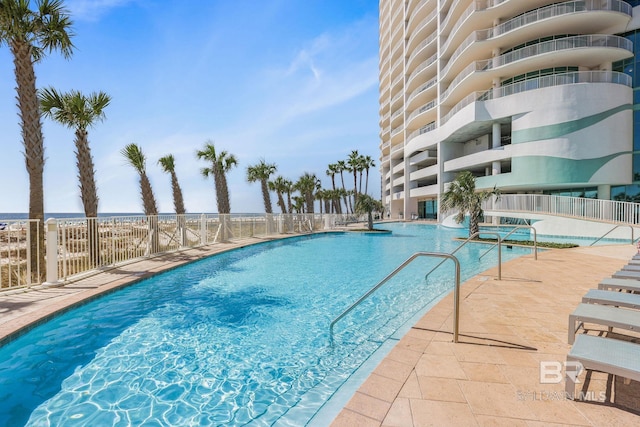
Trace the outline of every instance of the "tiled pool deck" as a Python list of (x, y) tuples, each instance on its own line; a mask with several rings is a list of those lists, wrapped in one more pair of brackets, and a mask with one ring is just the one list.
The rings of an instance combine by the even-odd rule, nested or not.
[[(634, 381), (626, 385), (622, 379), (613, 380), (605, 374), (593, 373), (578, 388), (584, 385), (591, 402), (574, 402), (563, 399), (564, 384), (540, 384), (540, 361), (563, 362), (570, 347), (567, 343), (568, 316), (586, 292), (624, 265), (637, 251), (632, 245), (617, 245), (541, 252), (536, 261), (531, 254), (502, 265), (502, 280), (497, 280), (497, 268), (486, 271), (463, 284), (461, 294), (460, 343), (452, 343), (452, 294), (445, 298), (432, 309), (405, 335), (362, 385), (333, 422), (332, 426), (539, 426), (558, 425), (605, 426), (640, 425), (640, 385)], [(150, 275), (219, 252), (263, 241), (258, 238), (239, 242), (222, 244), (165, 255), (109, 270), (62, 287), (41, 288), (18, 292), (0, 293), (0, 339), (38, 320), (75, 303)]]

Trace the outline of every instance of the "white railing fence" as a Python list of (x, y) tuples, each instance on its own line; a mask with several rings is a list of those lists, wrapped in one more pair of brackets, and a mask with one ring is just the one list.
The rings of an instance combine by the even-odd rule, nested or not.
[(636, 225), (640, 224), (640, 203), (599, 199), (533, 194), (508, 194), (500, 196), (497, 201), (487, 200), (483, 203), (483, 210), (490, 211), (532, 212), (552, 215), (587, 219), (608, 222), (618, 224)]
[[(35, 233), (39, 233), (40, 223), (38, 220), (0, 220), (0, 288), (13, 288), (33, 285), (40, 282), (41, 267), (39, 261), (40, 258), (37, 253), (40, 249), (37, 245), (37, 237), (28, 232), (32, 227)], [(35, 253), (33, 253), (32, 246), (32, 241), (36, 242)], [(33, 267), (30, 262), (31, 258), (35, 261)]]
[(0, 290), (12, 289), (42, 284), (52, 284), (64, 282), (80, 275), (88, 274), (144, 258), (194, 247), (253, 238), (265, 238), (278, 235), (297, 233), (310, 233), (358, 222), (366, 221), (366, 216), (323, 214), (266, 214), (249, 216), (240, 214), (188, 214), (184, 215), (124, 216), (85, 218), (48, 219), (45, 223), (45, 243), (46, 277), (42, 277), (45, 271), (37, 265), (34, 272), (29, 261), (33, 255), (37, 261), (39, 253), (31, 254), (31, 239), (28, 232), (30, 223), (40, 227), (38, 220), (1, 220), (0, 225)]

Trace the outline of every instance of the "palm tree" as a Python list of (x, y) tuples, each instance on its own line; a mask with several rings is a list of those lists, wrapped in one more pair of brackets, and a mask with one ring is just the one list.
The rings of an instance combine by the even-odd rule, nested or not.
[(158, 210), (156, 200), (150, 182), (146, 173), (146, 158), (140, 147), (133, 142), (120, 151), (127, 161), (139, 174), (139, 181), (144, 212), (146, 216), (158, 215)]
[[(29, 177), (29, 218), (42, 222), (44, 218), (44, 191), (43, 187), (44, 157), (44, 142), (34, 66), (40, 60), (55, 50), (60, 51), (65, 58), (69, 58), (73, 51), (71, 21), (61, 0), (38, 0), (35, 5), (36, 9), (30, 10), (30, 0), (1, 0), (0, 5), (0, 46), (6, 44), (12, 53), (16, 83), (17, 99), (26, 166)], [(44, 250), (38, 250), (44, 247), (44, 227), (32, 222), (29, 227), (31, 254), (39, 254), (30, 258), (31, 273), (35, 275), (40, 265), (41, 277), (46, 275), (46, 267), (44, 260)]]
[(285, 190), (287, 194), (287, 204), (289, 212), (289, 213), (293, 213), (292, 194), (294, 190), (295, 192), (295, 187), (294, 183), (290, 180), (285, 180), (284, 185)]
[(355, 209), (356, 213), (361, 214), (368, 214), (368, 230), (373, 230), (373, 217), (372, 212), (376, 211), (383, 212), (384, 206), (381, 201), (375, 199), (367, 194), (360, 194), (357, 199)]
[(287, 213), (287, 207), (284, 201), (283, 195), (287, 190), (286, 180), (282, 176), (278, 176), (275, 180), (269, 181), (268, 185), (270, 190), (276, 192), (278, 199), (277, 203), (280, 208), (282, 213), (285, 214)]
[(293, 203), (292, 207), (295, 212), (298, 213), (304, 214), (305, 212), (305, 198), (301, 196), (293, 196), (292, 199), (293, 199)]
[(180, 245), (184, 247), (187, 243), (187, 239), (186, 220), (184, 215), (186, 211), (184, 204), (183, 194), (175, 170), (175, 157), (171, 154), (167, 155), (162, 157), (157, 161), (163, 171), (164, 172), (170, 174), (173, 200), (176, 214), (177, 232), (180, 237)]
[(159, 252), (159, 242), (157, 222), (158, 208), (151, 184), (146, 173), (146, 158), (140, 147), (134, 143), (130, 143), (120, 151), (126, 160), (139, 174), (139, 182), (144, 212), (147, 217), (151, 236), (150, 248), (149, 249), (150, 253), (155, 253)]
[(39, 96), (42, 113), (47, 117), (75, 130), (76, 159), (80, 184), (80, 194), (88, 224), (88, 234), (89, 258), (93, 266), (99, 265), (98, 232), (96, 220), (98, 213), (98, 198), (95, 180), (95, 170), (88, 139), (88, 128), (93, 126), (95, 122), (104, 120), (105, 116), (104, 109), (109, 105), (111, 98), (105, 92), (95, 92), (87, 96), (78, 91), (72, 91), (65, 93), (61, 93), (52, 88), (48, 88), (41, 91)]
[(171, 178), (172, 193), (173, 197), (174, 204), (174, 208), (177, 215), (184, 215), (186, 211), (184, 204), (183, 194), (180, 186), (178, 180), (175, 170), (175, 159), (172, 154), (168, 154), (158, 160), (158, 164), (160, 165), (163, 172), (170, 174)]
[(317, 188), (317, 185), (319, 181), (315, 175), (306, 171), (298, 180), (295, 185), (295, 188), (299, 191), (301, 195), (304, 199), (306, 204), (306, 213), (310, 214), (314, 214), (314, 192)]
[(202, 168), (201, 172), (204, 177), (213, 176), (216, 193), (216, 201), (219, 214), (230, 214), (230, 209), (229, 192), (227, 183), (226, 174), (233, 167), (237, 165), (237, 160), (235, 156), (225, 151), (217, 153), (212, 141), (206, 141), (203, 149), (196, 152), (197, 159), (205, 160), (211, 163), (211, 167)]
[[(326, 175), (331, 177), (332, 185), (332, 191), (335, 192), (336, 190), (335, 180), (335, 176), (338, 172), (338, 165), (334, 163), (329, 165), (326, 171)], [(340, 199), (337, 199), (337, 204), (335, 198), (332, 198), (332, 204), (334, 212), (338, 214), (342, 214), (341, 210)]]
[(471, 236), (479, 231), (478, 223), (483, 214), (482, 206), (482, 202), (493, 195), (499, 196), (499, 190), (494, 187), (494, 189), (477, 192), (475, 185), (475, 178), (470, 171), (465, 171), (458, 174), (442, 197), (441, 204), (443, 210), (459, 210), (454, 219), (457, 223), (461, 223), (468, 212), (469, 216), (469, 236)]
[(93, 218), (97, 216), (98, 210), (98, 199), (95, 181), (95, 171), (88, 139), (88, 128), (93, 126), (95, 122), (105, 120), (104, 109), (109, 105), (111, 98), (104, 92), (91, 93), (88, 97), (77, 91), (71, 91), (67, 93), (61, 93), (52, 88), (48, 88), (41, 91), (39, 96), (43, 115), (75, 130), (76, 159), (78, 170), (78, 176), (80, 183), (81, 197), (86, 217)]
[(260, 159), (259, 163), (255, 165), (247, 167), (247, 178), (248, 182), (260, 181), (265, 211), (268, 215), (272, 213), (272, 208), (268, 183), (270, 176), (276, 172), (277, 168), (275, 164), (267, 164), (264, 159)]
[(343, 172), (347, 170), (348, 170), (348, 168), (345, 161), (339, 160), (336, 164), (335, 163), (337, 172), (340, 173), (341, 180), (343, 192), (343, 198), (345, 206), (345, 211), (346, 209), (348, 214), (351, 209), (350, 208), (350, 200), (347, 196), (347, 191), (345, 185)]
[(366, 173), (365, 185), (365, 189), (364, 193), (368, 195), (368, 186), (369, 172), (370, 168), (371, 168), (375, 167), (375, 163), (372, 157), (368, 155), (363, 157), (363, 166)]
[[(347, 170), (353, 173), (354, 183), (354, 191), (353, 206), (357, 200), (358, 196), (357, 179), (357, 174), (360, 169), (360, 156), (357, 150), (352, 150), (352, 152), (350, 153), (346, 162)], [(354, 211), (352, 208), (352, 214)]]
[(315, 197), (319, 202), (320, 210), (320, 214), (324, 213), (323, 212), (323, 206), (325, 214), (330, 214), (332, 209), (331, 204), (332, 200), (331, 195), (332, 190), (319, 188), (316, 192)]

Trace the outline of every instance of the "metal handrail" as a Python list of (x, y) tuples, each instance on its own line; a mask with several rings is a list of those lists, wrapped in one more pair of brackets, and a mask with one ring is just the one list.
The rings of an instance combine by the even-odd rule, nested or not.
[[(497, 236), (498, 246), (498, 280), (501, 280), (501, 238), (499, 233), (495, 232), (476, 232), (470, 236), (458, 247), (450, 254), (452, 255), (454, 254), (473, 239), (481, 234), (492, 234)], [(443, 260), (425, 275), (425, 281), (429, 275), (441, 265), (445, 260)]]
[[(519, 225), (517, 226), (516, 226), (508, 233), (503, 237), (502, 236), (502, 241), (503, 241), (517, 230), (523, 228), (527, 228), (533, 230), (534, 238), (534, 259), (536, 260), (538, 259), (537, 242), (537, 233), (536, 228), (530, 225)], [(495, 247), (496, 243), (484, 253), (478, 258), (480, 259)], [(484, 226), (487, 227), (500, 227), (498, 226)]]
[(333, 329), (335, 324), (343, 318), (378, 289), (384, 284), (415, 259), (418, 257), (423, 256), (445, 258), (439, 265), (447, 259), (452, 259), (455, 264), (455, 276), (454, 299), (454, 330), (453, 334), (455, 343), (458, 343), (459, 304), (460, 270), (460, 264), (457, 258), (451, 254), (435, 252), (417, 252), (410, 257), (366, 293), (334, 319), (330, 324), (330, 342), (333, 347)]
[(592, 243), (588, 246), (592, 246), (594, 245), (619, 227), (630, 227), (631, 229), (631, 242), (629, 243), (633, 244), (635, 240), (634, 235), (634, 229), (632, 225), (626, 224), (620, 224), (622, 225), (617, 225), (613, 227), (613, 228), (597, 239)]

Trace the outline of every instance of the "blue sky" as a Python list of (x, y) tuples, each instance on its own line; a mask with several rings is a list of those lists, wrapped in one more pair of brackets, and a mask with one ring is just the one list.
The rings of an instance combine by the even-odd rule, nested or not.
[[(88, 93), (103, 90), (113, 98), (106, 112), (106, 120), (89, 129), (89, 139), (95, 162), (100, 212), (142, 212), (136, 171), (124, 162), (120, 150), (130, 142), (140, 145), (147, 157), (147, 169), (161, 212), (173, 212), (169, 175), (162, 173), (156, 160), (173, 153), (188, 212), (216, 212), (213, 180), (201, 177), (200, 168), (208, 166), (194, 155), (210, 139), (218, 150), (226, 150), (238, 157), (239, 165), (228, 174), (232, 212), (264, 212), (259, 183), (246, 183), (246, 167), (262, 159), (278, 165), (278, 173), (294, 181), (305, 172), (314, 172), (328, 189), (331, 184), (326, 165), (345, 159), (353, 149), (376, 160), (376, 167), (370, 171), (369, 193), (378, 199), (380, 195), (378, 116), (378, 0), (66, 0), (73, 21), (75, 52), (69, 61), (54, 53), (36, 65), (37, 85), (65, 91), (75, 89)], [(7, 46), (0, 47), (0, 170), (0, 212), (26, 212), (28, 208), (28, 177), (26, 173), (17, 112), (12, 58)], [(45, 212), (82, 212), (77, 179), (72, 131), (43, 118), (45, 143)], [(272, 195), (274, 213), (279, 210)]]

